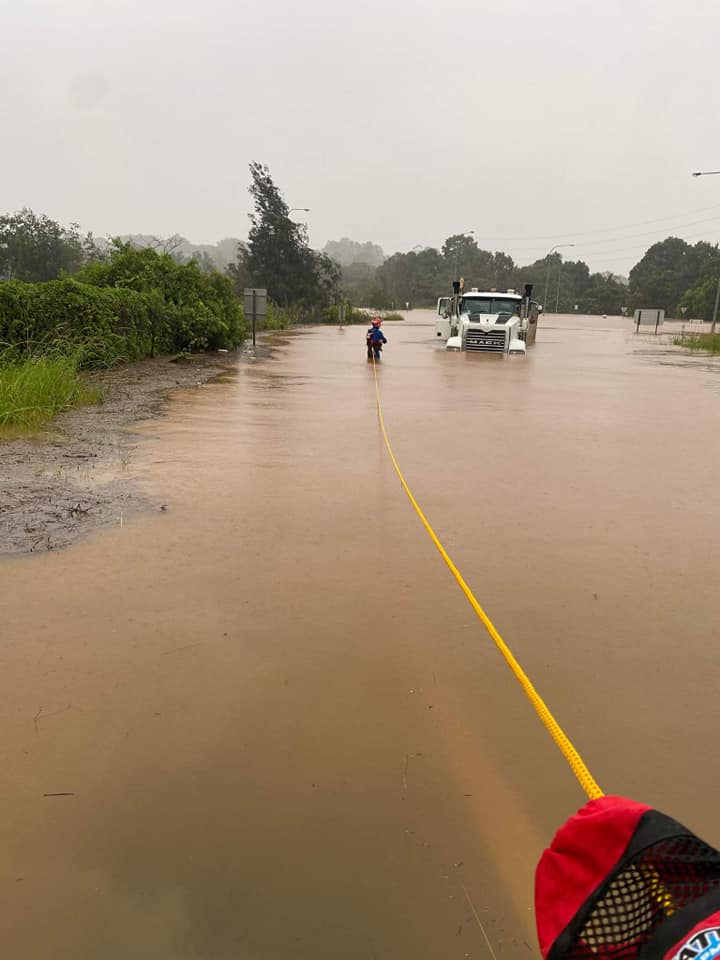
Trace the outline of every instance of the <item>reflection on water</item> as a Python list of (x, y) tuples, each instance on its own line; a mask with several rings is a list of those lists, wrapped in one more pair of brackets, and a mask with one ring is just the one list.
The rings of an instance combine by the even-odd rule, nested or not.
[[(377, 430), (372, 369), (364, 360), (364, 328), (311, 330), (283, 337), (274, 353), (201, 390), (176, 394), (166, 418), (148, 425), (128, 467), (168, 508), (61, 553), (1, 563), (2, 756), (3, 932), (7, 955), (38, 958), (349, 958), (486, 957), (487, 948), (462, 890), (466, 889), (495, 949), (510, 960), (535, 955), (532, 909), (533, 864), (557, 825), (584, 800), (574, 780), (442, 565), (400, 490)], [(379, 375), (392, 444), (414, 490), (460, 567), (605, 788), (661, 807), (718, 843), (711, 764), (720, 709), (715, 691), (718, 444), (714, 406), (717, 365), (638, 343), (623, 321), (552, 318), (527, 357), (481, 358), (446, 353), (433, 341), (432, 316), (415, 310), (411, 322), (391, 327)], [(689, 790), (701, 766), (704, 791)]]

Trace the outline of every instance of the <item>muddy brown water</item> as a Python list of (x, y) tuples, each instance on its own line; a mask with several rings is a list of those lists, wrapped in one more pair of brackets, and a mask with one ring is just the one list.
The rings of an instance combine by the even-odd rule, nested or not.
[[(6, 956), (29, 958), (248, 958), (472, 958), (490, 956), (473, 908), (498, 958), (537, 956), (532, 906), (534, 862), (562, 820), (584, 801), (579, 787), (442, 564), (402, 493), (378, 434), (371, 369), (363, 360), (363, 331), (307, 330), (279, 341), (273, 359), (241, 367), (202, 391), (175, 393), (165, 418), (145, 424), (129, 469), (169, 510), (135, 518), (57, 554), (0, 561), (2, 791), (0, 795), (0, 932)], [(604, 787), (661, 807), (717, 844), (718, 614), (717, 584), (720, 364), (680, 354), (614, 319), (547, 318), (527, 359), (446, 355), (432, 339), (431, 315), (413, 311), (405, 324), (392, 326), (380, 377), (388, 429), (409, 483), (463, 572)]]

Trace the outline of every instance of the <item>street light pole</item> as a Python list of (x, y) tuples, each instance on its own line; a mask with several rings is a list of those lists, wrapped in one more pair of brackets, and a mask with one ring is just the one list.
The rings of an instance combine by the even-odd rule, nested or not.
[[(719, 277), (714, 306), (711, 327), (711, 335), (715, 334), (717, 320), (718, 310), (720, 303), (720, 279)], [(697, 171), (692, 173), (691, 176), (698, 177), (706, 175), (716, 175), (720, 174), (720, 170), (715, 171)]]
[(562, 265), (562, 260), (559, 267), (558, 275), (556, 297), (556, 316), (559, 312), (559, 302), (561, 281)]
[(543, 302), (543, 311), (546, 307), (548, 294), (551, 263), (550, 258), (555, 250), (565, 247), (574, 247), (575, 243), (565, 243), (563, 244), (557, 244), (550, 249), (546, 255), (546, 259), (548, 260), (548, 264), (546, 274), (545, 292)]
[(715, 334), (717, 319), (718, 312), (718, 308), (720, 304), (720, 280), (719, 278), (716, 293), (712, 318), (711, 328), (710, 332), (711, 336)]

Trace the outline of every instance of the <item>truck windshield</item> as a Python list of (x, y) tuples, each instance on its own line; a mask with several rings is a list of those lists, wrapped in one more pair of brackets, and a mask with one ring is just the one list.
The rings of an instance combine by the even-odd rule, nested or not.
[(461, 313), (466, 313), (471, 315), (507, 313), (512, 314), (519, 310), (520, 302), (513, 299), (489, 297), (465, 297), (461, 303)]

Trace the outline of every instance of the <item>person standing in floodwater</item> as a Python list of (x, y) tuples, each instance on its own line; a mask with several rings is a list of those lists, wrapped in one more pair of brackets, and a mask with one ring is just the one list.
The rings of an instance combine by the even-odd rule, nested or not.
[(387, 343), (386, 339), (380, 328), (381, 328), (382, 321), (380, 317), (376, 317), (372, 322), (371, 326), (368, 330), (366, 335), (367, 353), (368, 360), (374, 359), (379, 362), (383, 345)]

